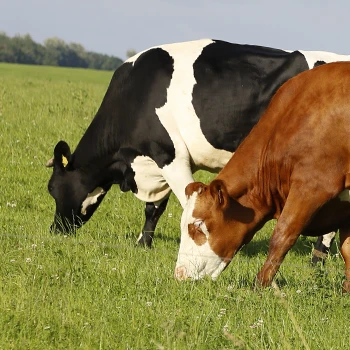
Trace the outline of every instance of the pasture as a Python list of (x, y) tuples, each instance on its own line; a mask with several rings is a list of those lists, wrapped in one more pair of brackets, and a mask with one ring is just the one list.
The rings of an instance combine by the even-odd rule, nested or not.
[[(350, 296), (340, 294), (343, 275), (343, 261), (335, 245), (325, 267), (311, 268), (310, 263), (312, 246), (315, 239), (301, 238), (285, 259), (276, 280), (279, 289), (252, 290), (253, 279), (264, 261), (274, 223), (270, 221), (235, 258), (225, 272), (214, 282), (207, 280), (181, 283), (174, 280), (173, 273), (179, 244), (181, 207), (173, 195), (158, 225), (152, 250), (136, 247), (135, 242), (142, 228), (144, 204), (135, 199), (131, 193), (122, 193), (116, 185), (109, 193), (90, 221), (73, 237), (51, 235), (48, 230), (54, 215), (54, 200), (48, 195), (47, 184), (52, 171), (44, 166), (53, 153), (53, 148), (60, 139), (66, 140), (74, 149), (97, 110), (113, 73), (87, 70), (0, 64), (0, 285), (0, 349), (294, 349), (345, 349), (349, 347), (350, 317)], [(197, 179), (207, 182), (214, 176), (203, 172), (196, 174)]]

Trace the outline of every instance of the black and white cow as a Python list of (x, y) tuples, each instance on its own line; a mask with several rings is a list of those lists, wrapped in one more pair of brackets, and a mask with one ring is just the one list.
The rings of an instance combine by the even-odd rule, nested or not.
[[(54, 150), (54, 157), (46, 165), (55, 167), (47, 188), (56, 202), (56, 212), (52, 229), (60, 231), (68, 231), (87, 222), (113, 184), (119, 184), (122, 191), (132, 191), (138, 199), (146, 202), (146, 221), (138, 242), (147, 246), (151, 246), (155, 228), (159, 218), (165, 210), (171, 189), (183, 207), (186, 201), (184, 188), (193, 181), (193, 172), (201, 168), (215, 172), (224, 167), (235, 150), (259, 119), (275, 91), (287, 80), (299, 73), (324, 63), (349, 59), (348, 57), (326, 52), (287, 51), (265, 47), (235, 44), (216, 40), (205, 39), (196, 41), (164, 45), (144, 51), (131, 58), (115, 71), (99, 110), (72, 154), (67, 142), (59, 141)], [(318, 246), (327, 241), (323, 253), (327, 252), (334, 232), (327, 237), (319, 239)], [(315, 261), (322, 255), (319, 251), (315, 257)]]

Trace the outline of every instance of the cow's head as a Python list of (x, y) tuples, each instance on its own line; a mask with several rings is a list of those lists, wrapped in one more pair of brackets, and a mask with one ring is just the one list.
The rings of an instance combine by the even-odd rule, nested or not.
[(71, 161), (71, 152), (67, 143), (63, 141), (59, 141), (54, 150), (54, 157), (47, 162), (46, 166), (53, 167), (53, 173), (48, 184), (48, 189), (51, 196), (55, 199), (56, 205), (56, 211), (54, 221), (51, 227), (52, 231), (68, 233), (73, 232), (90, 218), (102, 200), (107, 190), (97, 185), (95, 179), (87, 169), (75, 169)]
[(253, 210), (245, 207), (229, 196), (225, 184), (220, 180), (214, 180), (208, 186), (202, 183), (196, 182), (189, 184), (186, 188), (186, 194), (188, 201), (184, 209), (181, 221), (181, 241), (175, 271), (175, 277), (180, 280), (189, 278), (199, 279), (208, 274), (214, 281), (230, 262), (235, 253), (251, 238), (249, 231), (249, 223), (253, 221), (254, 214)]

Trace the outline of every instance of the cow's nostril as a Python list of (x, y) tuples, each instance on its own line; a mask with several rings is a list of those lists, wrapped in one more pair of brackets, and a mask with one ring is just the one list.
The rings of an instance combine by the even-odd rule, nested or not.
[(190, 277), (187, 276), (187, 271), (186, 267), (182, 266), (180, 266), (175, 268), (175, 278), (181, 281), (182, 280), (184, 280)]

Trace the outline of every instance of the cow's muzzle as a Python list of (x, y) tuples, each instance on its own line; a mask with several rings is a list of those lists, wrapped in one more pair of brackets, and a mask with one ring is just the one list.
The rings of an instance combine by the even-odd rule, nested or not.
[(186, 267), (184, 266), (179, 266), (175, 268), (175, 271), (174, 276), (177, 280), (181, 281), (186, 280), (191, 278), (192, 277), (188, 276)]
[(66, 219), (63, 219), (60, 217), (57, 218), (55, 218), (54, 222), (51, 224), (50, 229), (50, 233), (57, 234), (71, 235), (76, 233), (76, 229), (82, 225), (75, 225), (70, 222)]

